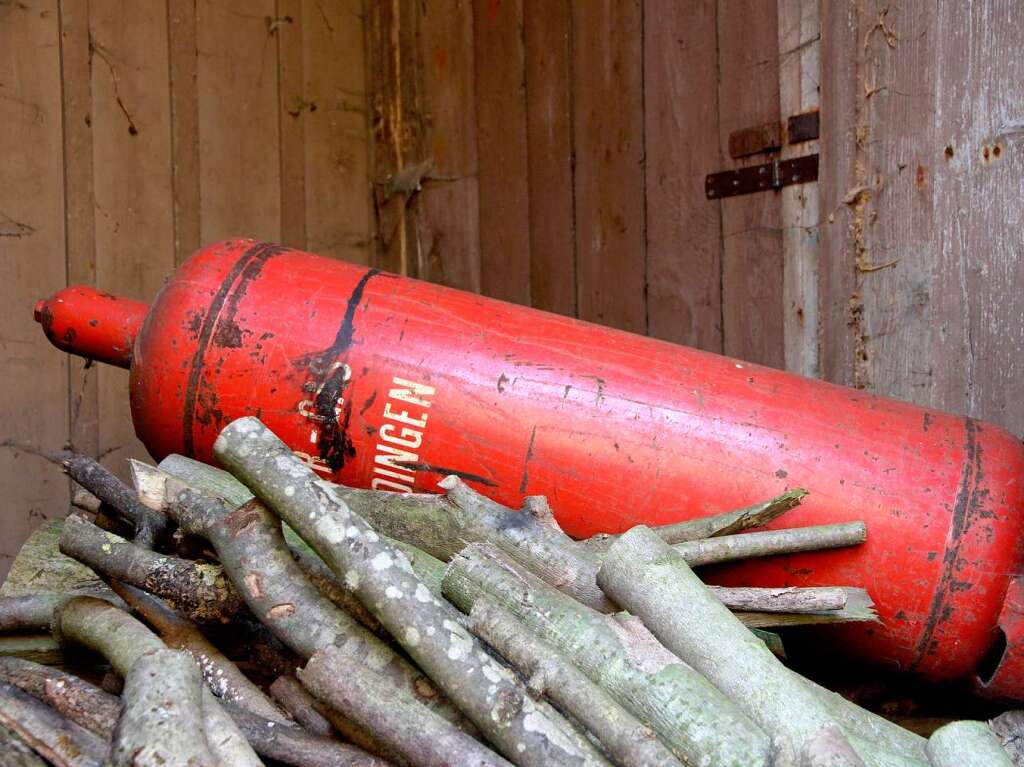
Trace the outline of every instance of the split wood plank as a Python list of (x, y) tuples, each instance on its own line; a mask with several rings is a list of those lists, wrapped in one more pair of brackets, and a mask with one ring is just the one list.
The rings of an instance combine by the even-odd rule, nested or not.
[(476, 123), (479, 163), (478, 176), (480, 223), (481, 290), (484, 295), (528, 306), (531, 298), (530, 259), (530, 220), (527, 137), (523, 0), (473, 0)]
[(173, 203), (175, 249), (175, 264), (182, 264), (200, 245), (200, 212), (199, 139), (197, 74), (198, 62), (195, 0), (167, 0), (168, 28), (169, 84), (170, 90)]
[[(784, 367), (783, 296), (783, 265), (779, 196), (775, 191), (725, 198), (721, 201), (723, 245), (722, 266), (722, 300), (724, 309), (723, 350), (728, 355), (778, 368)], [(719, 95), (719, 123), (722, 158), (728, 158), (728, 139), (731, 132), (780, 120), (778, 68), (778, 41), (776, 4), (755, 0), (718, 0)], [(741, 167), (767, 162), (766, 155), (755, 155), (732, 162), (724, 161), (723, 167)]]
[(276, 8), (274, 0), (198, 0), (196, 11), (201, 219), (201, 241), (207, 244), (230, 237), (248, 237), (272, 241), (280, 240), (280, 179), (277, 68), (277, 48), (275, 40)]
[[(813, 377), (818, 376), (818, 308), (819, 196), (817, 183), (805, 183), (785, 187), (779, 191), (781, 209), (783, 266), (783, 322), (785, 365), (787, 370)], [(785, 129), (788, 117), (818, 109), (820, 72), (820, 25), (818, 0), (778, 0), (779, 96), (784, 133), (780, 159), (784, 161), (818, 152), (818, 141), (790, 144)]]
[(280, 242), (290, 248), (307, 249), (306, 212), (306, 117), (314, 106), (305, 99), (304, 68), (305, 25), (307, 21), (302, 0), (277, 0), (277, 14), (274, 20), (274, 33), (277, 42), (279, 148), (281, 191), (281, 224)]
[(721, 163), (718, 122), (717, 0), (701, 0), (684, 4), (663, 0), (644, 0), (644, 105), (645, 115), (647, 271), (649, 334), (658, 338), (715, 352), (722, 352), (721, 257), (721, 201), (706, 199), (704, 181), (707, 174), (717, 172)]
[(646, 305), (644, 179), (643, 76), (643, 15), (640, 0), (598, 0), (573, 6), (573, 99), (576, 170), (574, 180), (577, 247), (578, 312), (581, 319), (643, 334), (647, 330)]
[(422, 69), (422, 101), (426, 126), (426, 148), (429, 171), (416, 198), (419, 209), (416, 233), (417, 273), (422, 279), (479, 293), (481, 279), (476, 110), (474, 92), (473, 12), (469, 0), (444, 0), (436, 3), (424, 4), (419, 15), (419, 58)]
[[(91, 63), (88, 6), (78, 2), (60, 0), (60, 54), (62, 89), (62, 113), (64, 146), (65, 250), (68, 284), (94, 284), (96, 279), (93, 171)], [(80, 357), (68, 356), (69, 441), (73, 449), (92, 456), (99, 455), (99, 403), (97, 369)], [(26, 295), (24, 307), (35, 297)]]
[(528, 191), (530, 304), (534, 307), (568, 316), (576, 316), (576, 254), (574, 209), (572, 99), (571, 89), (572, 9), (569, 0), (524, 0), (524, 14)]
[[(4, 159), (4, 182), (0, 187), (0, 239), (3, 249), (4, 276), (0, 304), (0, 367), (4, 372), (4, 408), (0, 417), (0, 429), (6, 437), (35, 444), (59, 444), (69, 437), (67, 355), (54, 352), (30, 314), (33, 302), (63, 285), (66, 278), (64, 185), (59, 13), (56, 0), (30, 0), (0, 5), (0, 154)], [(0, 543), (0, 575), (5, 575), (22, 542), (41, 519), (64, 514), (69, 504), (68, 482), (42, 459), (12, 450), (0, 450), (0, 482), (8, 502), (4, 515), (4, 534)]]
[[(96, 282), (104, 291), (149, 302), (159, 290), (175, 264), (175, 243), (172, 207), (171, 134), (167, 14), (165, 6), (146, 3), (123, 6), (97, 2), (89, 6), (89, 29), (92, 58), (92, 142), (94, 167), (104, 169), (94, 177)], [(99, 399), (98, 447), (105, 465), (121, 477), (127, 479), (128, 457), (144, 458), (148, 455), (136, 436), (129, 409), (128, 371), (100, 364), (97, 368)]]

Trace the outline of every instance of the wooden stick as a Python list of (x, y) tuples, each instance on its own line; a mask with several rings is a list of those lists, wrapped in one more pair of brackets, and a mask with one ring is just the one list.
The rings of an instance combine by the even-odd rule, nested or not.
[(840, 729), (835, 726), (827, 726), (809, 737), (806, 742), (801, 757), (801, 767), (865, 767), (865, 763), (856, 752)]
[(371, 732), (376, 739), (401, 756), (409, 763), (429, 767), (445, 767), (452, 764), (467, 764), (496, 767), (510, 764), (482, 744), (424, 707), (398, 697), (393, 686), (386, 679), (338, 648), (330, 647), (315, 654), (303, 669), (297, 672), (300, 680), (315, 696)]
[(8, 441), (2, 445), (16, 448), (45, 458), (58, 465), (76, 482), (113, 510), (126, 522), (132, 525), (135, 531), (135, 542), (147, 548), (153, 548), (154, 543), (170, 531), (170, 520), (142, 504), (134, 493), (103, 465), (91, 457), (68, 451), (49, 451)]
[(15, 632), (49, 632), (54, 612), (68, 597), (62, 594), (45, 593), (10, 597), (0, 597), (0, 633)]
[(269, 720), (288, 724), (288, 719), (270, 700), (257, 685), (252, 682), (214, 645), (200, 632), (196, 625), (165, 605), (161, 600), (135, 587), (113, 582), (111, 586), (119, 596), (159, 634), (162, 640), (168, 647), (184, 651), (198, 664), (209, 687), (220, 699), (237, 703), (240, 707)]
[(1016, 765), (1024, 765), (1024, 711), (1018, 710), (1012, 710), (1003, 713), (989, 722), (989, 726), (1000, 740), (1004, 749)]
[(294, 676), (288, 675), (280, 675), (269, 687), (270, 694), (304, 729), (314, 734), (328, 738), (336, 738), (335, 730), (330, 723), (315, 707), (316, 701)]
[(932, 767), (964, 767), (968, 764), (972, 767), (1013, 767), (1013, 762), (1003, 747), (998, 737), (987, 724), (979, 721), (958, 721), (943, 726), (934, 732), (928, 740), (927, 753)]
[(122, 711), (115, 730), (110, 755), (111, 767), (217, 767), (215, 758), (208, 744), (203, 722), (202, 697), (204, 682), (198, 667), (189, 657), (178, 651), (165, 649), (145, 653), (135, 662), (125, 680)]
[[(804, 751), (807, 741), (826, 728), (838, 727), (831, 713), (816, 694), (778, 661), (709, 591), (692, 571), (676, 548), (668, 545), (649, 528), (639, 526), (622, 535), (609, 549), (598, 575), (598, 583), (619, 603), (643, 620), (655, 636), (686, 662), (701, 672), (771, 734), (777, 748), (795, 755)], [(877, 749), (861, 741), (851, 743), (863, 759), (866, 751), (872, 757)]]
[(339, 742), (333, 738), (323, 737), (293, 726), (282, 725), (259, 717), (232, 703), (221, 704), (256, 751), (262, 756), (293, 767), (389, 767), (389, 763), (369, 754), (357, 747)]
[(738, 534), (691, 541), (672, 546), (690, 567), (749, 558), (804, 552), (858, 545), (866, 540), (866, 527), (862, 521), (836, 524)]
[(526, 677), (530, 688), (537, 695), (546, 695), (562, 709), (580, 721), (604, 746), (609, 756), (616, 764), (635, 765), (683, 766), (658, 739), (654, 732), (631, 715), (604, 690), (579, 671), (556, 647), (534, 635), (526, 626), (490, 598), (486, 597), (475, 600), (470, 617), (470, 629), (490, 645)]
[(167, 484), (178, 484), (166, 511), (188, 532), (207, 538), (213, 545), (227, 573), (256, 617), (279, 639), (304, 659), (328, 645), (342, 647), (355, 660), (374, 664), (373, 669), (397, 686), (399, 695), (412, 702), (428, 706), (445, 719), (464, 729), (476, 731), (420, 670), (330, 601), (310, 583), (292, 557), (283, 537), (280, 520), (254, 498), (231, 512), (218, 499), (202, 494), (168, 477)]
[(86, 682), (78, 677), (51, 667), (18, 658), (6, 657), (0, 659), (0, 680), (15, 686), (54, 709), (63, 716), (105, 739), (110, 739), (120, 710), (120, 702), (118, 698)]
[(709, 590), (727, 607), (733, 610), (756, 611), (778, 613), (807, 613), (842, 610), (848, 601), (848, 591), (840, 587), (808, 588), (764, 588), (708, 586)]
[[(144, 653), (164, 649), (164, 644), (140, 622), (122, 610), (96, 598), (88, 597), (74, 597), (62, 606), (54, 620), (55, 632), (63, 642), (71, 641), (100, 653), (122, 677), (126, 677), (135, 661)], [(236, 767), (251, 767), (262, 764), (233, 722), (220, 708), (208, 689), (204, 688), (203, 713), (208, 733), (217, 733), (208, 742), (217, 759)]]
[(56, 767), (100, 767), (105, 759), (107, 748), (106, 742), (84, 728), (69, 721), (52, 709), (10, 684), (0, 681), (0, 724), (15, 732), (26, 744)]
[[(430, 677), (508, 759), (523, 765), (562, 763), (605, 763), (595, 748), (548, 705), (530, 703), (523, 685), (508, 670), (491, 659), (461, 624), (461, 616), (451, 605), (434, 597), (413, 571), (405, 555), (387, 543), (256, 418), (242, 418), (223, 429), (214, 446), (215, 456), (313, 547), (338, 578), (342, 578)], [(465, 683), (469, 678), (490, 680), (488, 685)]]
[(464, 548), (450, 563), (443, 582), (445, 596), (469, 614), (478, 598), (490, 597), (524, 623), (535, 634), (557, 647), (590, 679), (601, 686), (638, 719), (650, 725), (669, 749), (684, 763), (716, 765), (766, 765), (769, 760), (769, 741), (763, 732), (732, 702), (711, 685), (706, 679), (668, 652), (635, 620), (600, 614), (553, 588), (488, 544), (473, 544)]
[(865, 590), (853, 588), (844, 588), (848, 602), (842, 609), (830, 611), (791, 613), (763, 612), (750, 612), (742, 611), (733, 613), (747, 628), (766, 628), (821, 624), (859, 622), (879, 622), (873, 602)]
[(0, 752), (3, 756), (0, 762), (4, 767), (49, 767), (25, 741), (12, 730), (4, 725), (0, 724)]
[[(650, 528), (669, 544), (673, 544), (713, 537), (738, 533), (751, 528), (767, 524), (798, 505), (809, 492), (801, 488), (795, 488), (773, 499), (737, 510), (672, 524)], [(586, 545), (596, 551), (605, 551), (618, 536), (603, 534), (584, 541)]]
[(60, 537), (60, 552), (88, 566), (98, 573), (136, 587), (167, 600), (175, 608), (180, 610), (191, 620), (201, 623), (229, 623), (243, 606), (242, 598), (225, 575), (220, 564), (202, 564), (172, 556), (159, 554), (101, 529), (76, 513), (66, 518)]

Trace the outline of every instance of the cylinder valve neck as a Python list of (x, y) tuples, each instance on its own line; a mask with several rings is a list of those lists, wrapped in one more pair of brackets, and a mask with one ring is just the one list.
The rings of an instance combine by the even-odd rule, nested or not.
[(47, 337), (56, 347), (69, 353), (128, 369), (131, 365), (134, 342), (150, 307), (145, 303), (108, 294), (87, 286), (72, 286), (59, 291), (49, 298), (39, 300), (34, 307), (34, 319), (41, 324)]

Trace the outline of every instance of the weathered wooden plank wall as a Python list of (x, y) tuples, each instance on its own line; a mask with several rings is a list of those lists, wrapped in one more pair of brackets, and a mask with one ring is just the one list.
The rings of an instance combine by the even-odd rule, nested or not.
[[(152, 299), (173, 267), (202, 243), (239, 235), (263, 237), (361, 263), (368, 262), (370, 199), (367, 166), (364, 41), (361, 0), (170, 0), (166, 2), (29, 0), (0, 4), (0, 244), (4, 278), (0, 284), (0, 369), (4, 369), (4, 406), (0, 418), (1, 437), (54, 448), (69, 443), (123, 473), (126, 457), (146, 455), (134, 436), (128, 411), (127, 372), (103, 366), (88, 367), (50, 347), (30, 315), (34, 301), (69, 283), (85, 282), (138, 299)], [(26, 534), (42, 519), (67, 512), (68, 481), (41, 460), (14, 449), (0, 449), (0, 481), (6, 505), (0, 514), (0, 576)]]
[[(813, 58), (802, 52), (816, 41), (817, 0), (787, 0), (782, 4), (746, 0), (597, 0), (590, 2), (519, 0), (441, 0), (429, 3), (366, 3), (372, 126), (371, 174), (377, 191), (374, 261), (385, 269), (481, 291), (491, 296), (782, 367), (789, 349), (814, 349), (816, 307), (801, 306), (815, 273), (785, 253), (799, 249), (804, 261), (813, 259), (817, 219), (796, 196), (787, 220), (815, 231), (811, 237), (784, 238), (781, 195), (772, 193), (720, 201), (705, 199), (704, 178), (710, 172), (766, 161), (764, 154), (732, 161), (727, 150), (729, 132), (780, 118), (780, 77), (796, 92), (788, 101), (800, 110), (815, 106)], [(793, 295), (785, 308), (784, 275), (789, 272)], [(780, 51), (786, 52), (800, 67), (780, 67)]]
[(998, 423), (1018, 434), (1024, 433), (1024, 359), (1024, 212), (1024, 62), (1018, 54), (1024, 44), (1024, 6), (1014, 0), (977, 0), (969, 4), (895, 0), (883, 4), (862, 0), (856, 3), (825, 3), (822, 24), (823, 181), (821, 203), (824, 216), (821, 258), (821, 364), (825, 378)]

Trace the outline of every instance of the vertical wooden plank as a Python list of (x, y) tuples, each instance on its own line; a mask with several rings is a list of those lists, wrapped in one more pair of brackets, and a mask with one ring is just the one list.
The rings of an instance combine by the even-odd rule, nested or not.
[[(785, 365), (783, 321), (783, 265), (779, 198), (776, 192), (765, 192), (722, 199), (723, 269), (722, 287), (724, 350), (728, 355), (779, 368)], [(723, 158), (728, 158), (728, 137), (731, 132), (779, 120), (778, 43), (776, 3), (762, 0), (719, 0), (718, 13), (720, 136)], [(726, 168), (766, 162), (764, 154), (724, 163)]]
[(721, 230), (720, 201), (705, 198), (704, 177), (721, 166), (718, 123), (717, 1), (709, 0), (683, 4), (665, 0), (645, 0), (644, 83), (647, 232), (647, 270), (649, 335), (716, 352), (722, 351), (721, 302)]
[(528, 175), (529, 265), (531, 302), (534, 307), (570, 316), (576, 315), (576, 268), (573, 175), (572, 96), (571, 92), (572, 12), (569, 0), (525, 0), (524, 15)]
[(576, 171), (575, 176), (575, 212), (577, 240), (578, 308), (580, 318), (635, 332), (646, 333), (646, 279), (645, 256), (643, 85), (643, 13), (639, 0), (597, 0), (573, 6), (573, 86)]
[(481, 289), (485, 295), (525, 305), (530, 305), (530, 211), (529, 204), (523, 12), (523, 0), (474, 0), (474, 57), (475, 65), (480, 227)]
[(821, 375), (827, 380), (848, 385), (854, 385), (857, 350), (851, 328), (860, 322), (862, 303), (856, 284), (856, 232), (863, 234), (863, 216), (857, 211), (863, 207), (864, 194), (860, 190), (864, 176), (863, 157), (865, 138), (861, 125), (862, 93), (859, 74), (862, 63), (859, 5), (852, 3), (821, 3), (821, 84), (819, 190), (822, 218), (819, 254), (819, 355)]
[(198, 55), (197, 84), (199, 125), (199, 156), (201, 208), (201, 240), (206, 243), (229, 237), (244, 236), (273, 241), (280, 240), (280, 179), (275, 0), (198, 0), (196, 14)]
[[(0, 236), (4, 277), (0, 285), (0, 364), (4, 377), (4, 407), (0, 414), (0, 430), (5, 438), (45, 446), (58, 446), (68, 437), (68, 358), (50, 347), (31, 316), (32, 303), (63, 285), (66, 276), (61, 103), (59, 16), (56, 0), (26, 0), (0, 5), (0, 156), (3, 160), (4, 182), (0, 187)], [(5, 575), (24, 538), (45, 518), (65, 514), (68, 502), (68, 482), (43, 460), (12, 449), (0, 449), (0, 482), (5, 498), (0, 545), (0, 576)]]
[(942, 49), (935, 35), (935, 4), (920, 0), (909, 0), (890, 4), (886, 13), (866, 7), (861, 19), (861, 44), (866, 56), (859, 86), (862, 101), (863, 173), (858, 185), (862, 189), (852, 225), (861, 236), (855, 247), (858, 288), (863, 304), (861, 321), (852, 328), (861, 353), (855, 356), (855, 384), (905, 400), (926, 402), (936, 368), (929, 349), (933, 330), (930, 305), (935, 255), (933, 195), (936, 146), (941, 146), (935, 128), (936, 86), (935, 71)]
[(476, 115), (474, 92), (473, 16), (470, 0), (443, 0), (422, 5), (419, 30), (419, 52), (422, 69), (422, 101), (427, 129), (425, 148), (430, 169), (416, 198), (418, 209), (416, 238), (417, 272), (420, 277), (454, 287), (479, 292), (481, 286)]
[[(278, 58), (279, 140), (281, 191), (281, 226), (280, 243), (299, 249), (307, 249), (306, 214), (306, 116), (318, 106), (306, 99), (304, 85), (304, 27), (307, 23), (316, 24), (304, 12), (302, 0), (277, 0), (277, 9), (274, 24)], [(330, 62), (319, 62), (326, 67)]]
[(167, 0), (168, 28), (169, 81), (171, 112), (171, 135), (175, 263), (180, 265), (200, 246), (199, 141), (197, 75), (198, 60), (195, 0)]
[(420, 193), (420, 181), (429, 169), (424, 147), (426, 129), (422, 106), (422, 64), (420, 47), (419, 4), (413, 0), (364, 0), (365, 45), (367, 54), (366, 77), (369, 141), (369, 173), (372, 192), (371, 263), (387, 271), (417, 277), (418, 260), (416, 256), (418, 207), (411, 199)]
[[(90, 42), (89, 33), (89, 3), (60, 0), (62, 106), (67, 279), (69, 284), (94, 284), (96, 277), (94, 210)], [(69, 356), (69, 442), (76, 451), (95, 456), (99, 448), (99, 406), (96, 368), (79, 357)]]
[(369, 243), (370, 193), (367, 159), (367, 142), (364, 39), (361, 0), (337, 0), (328, 4), (317, 0), (304, 0), (302, 4), (303, 96), (305, 109), (302, 114), (305, 136), (305, 229), (308, 248), (320, 254), (363, 264), (369, 263)]
[[(813, 378), (819, 375), (818, 346), (818, 278), (819, 208), (817, 183), (787, 186), (780, 191), (784, 269), (783, 294), (785, 368)], [(819, 0), (778, 0), (779, 87), (783, 137), (780, 159), (785, 160), (818, 152), (818, 141), (789, 145), (785, 129), (787, 117), (819, 108), (820, 58), (819, 54), (821, 30), (819, 16)]]
[[(104, 169), (94, 177), (96, 221), (97, 284), (111, 293), (151, 301), (175, 265), (172, 177), (167, 12), (162, 3), (92, 3), (89, 20), (92, 54), (93, 166)], [(127, 457), (144, 458), (147, 454), (135, 436), (129, 410), (128, 371), (98, 365), (99, 407), (99, 449), (105, 464), (120, 476), (127, 476)]]
[(928, 351), (933, 372), (929, 404), (994, 421), (1020, 436), (1024, 431), (1024, 322), (1024, 218), (1021, 201), (1024, 190), (1024, 61), (1019, 53), (1024, 45), (1024, 26), (1020, 3), (1009, 0), (984, 0), (961, 8), (939, 4), (935, 41), (930, 47), (937, 57), (933, 90), (937, 97), (935, 141), (920, 163), (934, 180), (934, 230), (935, 281), (931, 292), (931, 345)]

